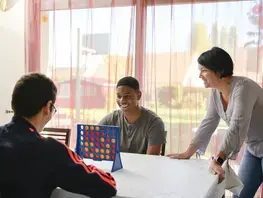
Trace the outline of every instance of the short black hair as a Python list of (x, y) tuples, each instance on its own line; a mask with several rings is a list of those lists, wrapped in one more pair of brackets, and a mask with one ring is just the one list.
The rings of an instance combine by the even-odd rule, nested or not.
[(205, 52), (204, 52), (199, 56), (198, 61), (199, 64), (215, 72), (215, 73), (219, 73), (221, 78), (226, 77), (232, 76), (233, 75), (233, 71), (234, 65), (231, 57), (226, 51), (221, 48), (217, 47), (213, 47), (213, 48)]
[(136, 78), (129, 76), (127, 76), (122, 78), (118, 81), (117, 85), (117, 89), (119, 86), (128, 86), (136, 90), (137, 91), (141, 90), (140, 89), (138, 80)]
[(43, 74), (37, 73), (31, 73), (23, 76), (17, 81), (12, 94), (12, 98), (11, 105), (15, 116), (22, 116), (28, 118), (30, 118), (38, 114), (43, 107), (51, 100), (53, 105), (55, 103), (56, 99), (57, 89), (53, 81)]

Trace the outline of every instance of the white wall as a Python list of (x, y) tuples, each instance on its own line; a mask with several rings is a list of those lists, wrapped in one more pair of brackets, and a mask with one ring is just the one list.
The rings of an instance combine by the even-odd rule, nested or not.
[(0, 12), (0, 70), (0, 98), (1, 96), (0, 105), (0, 126), (11, 119), (12, 115), (5, 114), (5, 109), (11, 109), (11, 96), (14, 85), (16, 81), (19, 77), (25, 73), (24, 48), (24, 0), (19, 0), (19, 2), (10, 10), (6, 12)]

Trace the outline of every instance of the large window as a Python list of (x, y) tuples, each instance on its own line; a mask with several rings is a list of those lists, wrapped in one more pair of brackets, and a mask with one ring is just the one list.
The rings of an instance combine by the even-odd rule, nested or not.
[[(57, 116), (61, 121), (63, 117), (67, 120), (59, 123), (55, 118), (49, 124), (52, 126), (62, 125), (66, 127), (72, 127), (72, 123), (71, 119), (75, 120), (73, 124), (79, 122), (88, 122), (97, 123), (110, 111), (116, 108), (115, 97), (115, 85), (118, 79), (126, 75), (135, 75), (135, 29), (136, 10), (134, 6), (125, 5), (120, 7), (98, 7), (82, 9), (47, 11), (42, 11), (42, 49), (41, 53), (42, 57), (49, 57), (42, 64), (43, 69), (56, 83), (58, 87), (57, 106), (59, 110)], [(50, 8), (46, 3), (46, 9), (52, 9), (52, 5)], [(63, 5), (58, 3), (61, 7)]]
[[(203, 83), (199, 78), (197, 58), (202, 52), (214, 46), (222, 47), (230, 53), (235, 63), (235, 75), (245, 75), (262, 84), (261, 43), (262, 15), (256, 1), (237, 1), (207, 2), (201, 1), (195, 4), (184, 1), (175, 1), (179, 4), (171, 5), (171, 1), (162, 0), (152, 1), (114, 1), (104, 0), (92, 1), (72, 0), (70, 4), (57, 0), (55, 5), (46, 0), (43, 4), (42, 21), (42, 67), (46, 73), (54, 79), (59, 86), (58, 103), (59, 114), (66, 115), (67, 121), (63, 122), (52, 121), (49, 125), (65, 125), (73, 127), (75, 123), (80, 122), (97, 123), (109, 112), (117, 108), (115, 100), (115, 87), (117, 80), (126, 75), (132, 75), (139, 79), (143, 93), (142, 105), (155, 111), (164, 121), (168, 133), (167, 140), (167, 150), (172, 152), (184, 150), (193, 136), (195, 131), (206, 112), (209, 90), (202, 87)], [(219, 127), (226, 127), (225, 123), (221, 122)]]
[[(204, 88), (202, 80), (199, 77), (197, 58), (201, 53), (213, 46), (218, 46), (227, 50), (231, 55), (235, 64), (235, 75), (247, 76), (255, 80), (261, 85), (262, 81), (262, 66), (258, 50), (260, 39), (260, 30), (258, 26), (262, 20), (257, 12), (257, 7), (256, 2), (250, 1), (244, 1), (240, 2), (202, 3), (195, 4), (159, 5), (147, 5), (145, 46), (144, 59), (144, 73), (143, 77), (144, 81), (144, 105), (156, 112), (161, 116), (164, 121), (169, 134), (167, 138), (169, 149), (175, 151), (184, 151), (188, 145), (205, 114), (207, 106), (207, 100), (210, 90)], [(223, 133), (216, 136), (222, 138), (226, 128), (226, 124), (222, 121), (216, 134), (221, 132)], [(210, 141), (214, 143), (208, 150), (212, 152), (220, 146), (216, 141)], [(210, 152), (207, 152), (207, 156), (210, 156)], [(231, 13), (229, 16), (224, 13)]]

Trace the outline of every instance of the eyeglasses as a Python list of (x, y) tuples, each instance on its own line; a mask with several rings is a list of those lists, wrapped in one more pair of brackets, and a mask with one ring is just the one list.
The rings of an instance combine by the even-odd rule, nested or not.
[(57, 110), (55, 106), (53, 105), (55, 104), (52, 104), (53, 110), (52, 116), (54, 116), (56, 114)]

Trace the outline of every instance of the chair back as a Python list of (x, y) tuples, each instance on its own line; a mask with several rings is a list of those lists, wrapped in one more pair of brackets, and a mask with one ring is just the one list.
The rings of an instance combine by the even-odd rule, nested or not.
[(67, 145), (67, 146), (71, 146), (69, 145), (70, 143), (70, 136), (71, 130), (68, 128), (44, 128), (42, 132), (40, 134), (44, 137), (51, 137)]
[(161, 147), (161, 151), (160, 155), (163, 156), (165, 155), (166, 144), (167, 131), (165, 131), (165, 141), (164, 145), (163, 143)]

